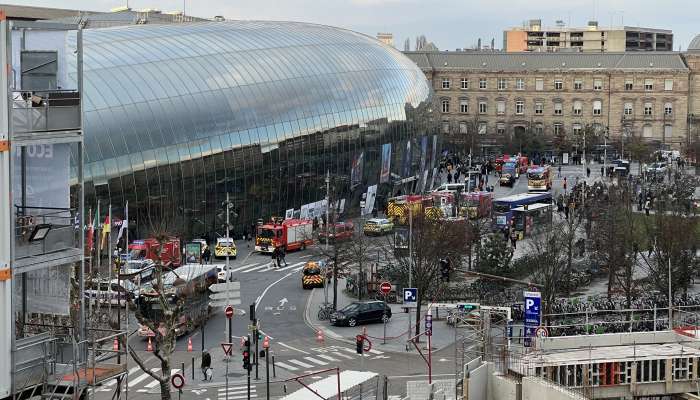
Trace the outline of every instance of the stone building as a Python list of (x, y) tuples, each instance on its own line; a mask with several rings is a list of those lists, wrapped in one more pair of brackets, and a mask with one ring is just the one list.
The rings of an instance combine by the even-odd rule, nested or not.
[[(673, 52), (635, 53), (508, 53), (464, 52), (406, 52), (408, 56), (423, 70), (435, 91), (434, 116), (440, 121), (442, 133), (459, 136), (475, 132), (484, 144), (501, 142), (505, 138), (527, 138), (540, 137), (546, 151), (556, 151), (552, 138), (563, 137), (573, 144), (573, 151), (582, 140), (584, 133), (601, 137), (607, 130), (609, 140), (614, 141), (641, 139), (658, 146), (664, 145), (679, 148), (686, 144), (688, 136), (689, 91), (690, 77), (694, 76), (694, 85), (700, 85), (700, 79), (689, 68), (681, 54)], [(700, 86), (695, 86), (692, 91), (700, 94)], [(700, 68), (700, 50), (696, 62)]]

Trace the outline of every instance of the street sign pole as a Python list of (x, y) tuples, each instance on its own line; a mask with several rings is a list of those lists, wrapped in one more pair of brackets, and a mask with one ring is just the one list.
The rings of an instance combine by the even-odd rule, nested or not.
[(431, 357), (432, 353), (431, 345), (432, 331), (432, 310), (429, 309), (426, 315), (426, 327), (425, 331), (427, 336), (428, 342), (428, 372), (429, 384), (432, 384), (432, 361)]
[[(227, 190), (226, 197), (225, 211), (226, 213), (226, 239), (227, 247), (229, 244), (230, 237), (229, 222), (229, 194)], [(229, 259), (229, 249), (226, 250), (225, 267), (225, 281), (228, 282), (232, 280), (232, 276), (228, 274), (232, 275), (230, 270)], [(232, 343), (232, 318), (229, 318), (228, 325), (228, 343)], [(230, 307), (230, 291), (226, 290), (227, 296), (226, 300), (227, 302), (227, 307)]]
[(226, 396), (225, 394), (225, 399), (228, 400), (229, 384), (229, 366), (230, 362), (228, 362), (230, 357), (230, 356), (227, 355), (226, 358), (227, 362), (225, 363), (226, 365), (226, 373), (225, 379), (226, 381), (225, 385)]
[(386, 344), (386, 329), (387, 321), (386, 314), (387, 300), (387, 296), (385, 293), (384, 297), (384, 301), (383, 320), (383, 344)]
[(232, 318), (234, 314), (234, 310), (232, 306), (231, 307), (230, 305), (226, 307), (225, 312), (226, 317), (228, 320), (228, 343), (232, 343)]

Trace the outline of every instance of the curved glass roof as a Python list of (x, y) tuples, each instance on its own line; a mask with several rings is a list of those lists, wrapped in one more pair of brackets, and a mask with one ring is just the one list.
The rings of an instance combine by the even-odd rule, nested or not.
[(100, 181), (163, 164), (198, 158), (230, 148), (257, 143), (265, 145), (337, 126), (367, 123), (376, 120), (407, 120), (406, 109), (415, 108), (430, 98), (430, 89), (424, 75), (414, 63), (398, 51), (362, 34), (328, 26), (290, 22), (229, 21), (178, 25), (143, 25), (84, 30), (84, 121), (86, 160), (86, 180)]
[(700, 34), (698, 35), (697, 35), (693, 38), (688, 47), (688, 51), (694, 51), (692, 52), (699, 51), (700, 51)]

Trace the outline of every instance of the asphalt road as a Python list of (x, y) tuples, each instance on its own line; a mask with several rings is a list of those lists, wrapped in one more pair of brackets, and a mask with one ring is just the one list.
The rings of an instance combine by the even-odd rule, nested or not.
[[(236, 307), (243, 311), (232, 319), (234, 354), (229, 365), (229, 386), (226, 388), (226, 366), (220, 344), (227, 341), (227, 320), (222, 309), (217, 309), (204, 327), (204, 346), (213, 356), (214, 377), (212, 382), (203, 382), (198, 366), (202, 348), (202, 329), (178, 340), (177, 350), (173, 357), (173, 367), (180, 372), (183, 362), (186, 385), (180, 397), (185, 399), (234, 400), (247, 398), (246, 376), (241, 366), (240, 337), (249, 334), (248, 304), (257, 303), (256, 313), (262, 333), (269, 337), (274, 358), (274, 374), (271, 378), (270, 392), (271, 398), (280, 398), (284, 393), (285, 386), (288, 393), (300, 388), (299, 383), (282, 381), (311, 372), (334, 368), (369, 371), (388, 376), (391, 394), (403, 394), (406, 380), (423, 380), (427, 371), (426, 364), (416, 352), (391, 352), (375, 349), (362, 357), (355, 353), (354, 344), (327, 338), (320, 343), (313, 328), (305, 321), (304, 314), (310, 292), (301, 288), (301, 269), (304, 263), (319, 257), (313, 248), (287, 254), (287, 267), (270, 269), (270, 257), (250, 251), (253, 242), (238, 242), (239, 258), (230, 262), (235, 278), (241, 282), (241, 305)], [(122, 393), (128, 388), (128, 397), (134, 399), (152, 399), (161, 398), (156, 380), (145, 374), (130, 358), (129, 363), (129, 384), (122, 387)], [(454, 373), (454, 350), (451, 346), (433, 354), (433, 375), (438, 376)], [(261, 357), (257, 381), (253, 370), (250, 399), (266, 398), (265, 377), (265, 360)], [(496, 198), (527, 191), (527, 180), (523, 175), (512, 188), (497, 186), (497, 179), (492, 174), (488, 182), (494, 184)], [(144, 349), (140, 353), (150, 368), (157, 370), (160, 364), (146, 349), (146, 342), (133, 336), (130, 343), (135, 347)], [(116, 389), (116, 382), (110, 382), (96, 390), (95, 399), (109, 399)], [(576, 176), (583, 177), (582, 167), (563, 167), (563, 175), (568, 177), (571, 187)], [(562, 191), (562, 178), (557, 178), (555, 169), (554, 192)], [(328, 371), (303, 381), (309, 383), (333, 373)], [(600, 168), (595, 164), (591, 167), (594, 179)], [(192, 339), (193, 351), (187, 352), (188, 339)], [(215, 259), (214, 263), (224, 263)]]

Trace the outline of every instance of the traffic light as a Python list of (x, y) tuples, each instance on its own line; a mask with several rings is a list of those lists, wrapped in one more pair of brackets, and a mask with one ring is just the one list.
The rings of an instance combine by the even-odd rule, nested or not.
[(446, 282), (449, 282), (450, 270), (450, 265), (449, 260), (445, 259), (441, 259), (440, 262), (440, 269), (441, 279)]
[(250, 371), (252, 366), (251, 367), (250, 358), (250, 342), (249, 338), (245, 338), (244, 343), (242, 355), (243, 367), (244, 370)]
[(356, 350), (357, 354), (363, 354), (364, 350), (364, 337), (361, 335), (357, 335), (356, 338)]

